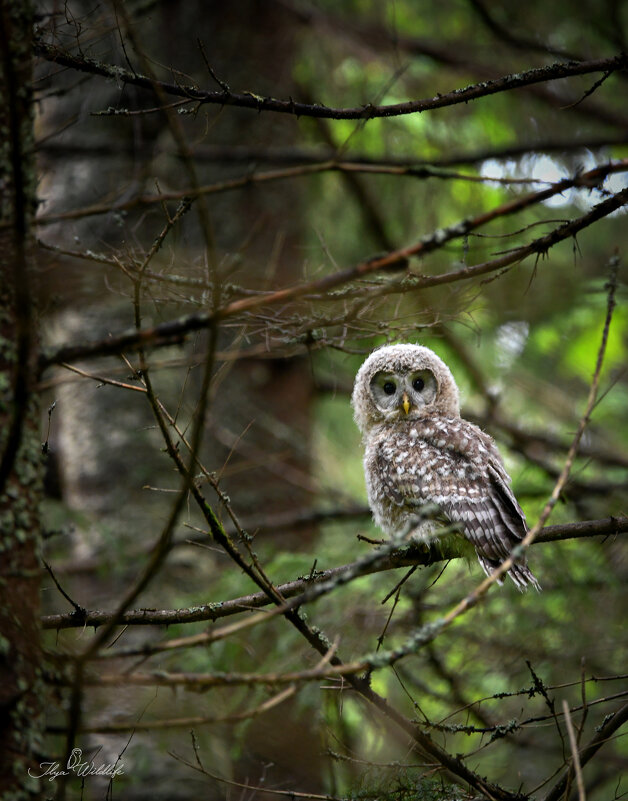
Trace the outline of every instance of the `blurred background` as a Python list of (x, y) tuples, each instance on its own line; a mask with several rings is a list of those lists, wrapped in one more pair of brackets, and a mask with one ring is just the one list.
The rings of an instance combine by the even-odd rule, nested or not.
[[(241, 310), (142, 353), (54, 361), (41, 378), (48, 446), (45, 557), (69, 598), (88, 610), (113, 611), (144, 570), (182, 486), (145, 392), (147, 373), (176, 448), (184, 455), (199, 419), (198, 486), (247, 559), (256, 561), (274, 585), (349, 563), (371, 552), (381, 534), (369, 520), (362, 468), (362, 448), (349, 403), (354, 374), (373, 346), (410, 341), (430, 346), (449, 364), (461, 389), (463, 414), (496, 438), (528, 521), (535, 522), (554, 485), (585, 406), (605, 322), (611, 262), (619, 259), (618, 286), (597, 405), (551, 523), (571, 523), (627, 514), (628, 406), (625, 209), (609, 213), (540, 253), (472, 278), (425, 287), (421, 280), (493, 261), (579, 218), (627, 187), (628, 131), (625, 71), (592, 70), (564, 80), (543, 80), (420, 113), (368, 119), (317, 118), (315, 108), (360, 109), (444, 96), (456, 89), (561, 63), (607, 59), (627, 50), (628, 4), (619, 0), (572, 3), (392, 0), (384, 2), (142, 0), (99, 4), (37, 1), (36, 125), (40, 306), (45, 348), (106, 341), (117, 334), (243, 303)], [(112, 789), (125, 799), (270, 798), (275, 790), (338, 798), (467, 798), (465, 785), (413, 750), (409, 737), (341, 680), (225, 684), (202, 691), (193, 683), (170, 687), (98, 683), (103, 674), (283, 674), (315, 667), (321, 656), (283, 617), (206, 645), (140, 654), (142, 648), (208, 631), (221, 621), (118, 627), (88, 670), (76, 742), (96, 764), (120, 758), (125, 767)], [(520, 595), (510, 581), (417, 653), (371, 675), (371, 687), (471, 770), (524, 797), (544, 797), (571, 758), (561, 704), (565, 698), (583, 745), (628, 694), (625, 673), (628, 560), (624, 534), (608, 535), (535, 544), (528, 558), (544, 592)], [(411, 632), (443, 615), (482, 580), (481, 568), (460, 540), (460, 557), (420, 568), (384, 603), (405, 572), (385, 570), (341, 586), (306, 609), (308, 622), (322, 631), (346, 662), (403, 642)], [(207, 523), (190, 493), (180, 510), (167, 556), (132, 608), (186, 609), (248, 596), (259, 588), (207, 533)], [(322, 279), (544, 190), (567, 178), (576, 186), (508, 212), (426, 254), (332, 287), (315, 287), (279, 302), (271, 293)], [(71, 606), (48, 577), (42, 591), (45, 615), (64, 615), (45, 636), (49, 659), (64, 676), (95, 630), (68, 623)], [(619, 732), (584, 769), (588, 799), (621, 798), (627, 791), (628, 749)], [(48, 752), (55, 759), (64, 754), (72, 707), (65, 679), (50, 702)], [(276, 113), (229, 102), (233, 96), (307, 103), (311, 113)], [(107, 798), (107, 780), (69, 781), (67, 797)], [(223, 93), (224, 102), (198, 102), (184, 87)]]

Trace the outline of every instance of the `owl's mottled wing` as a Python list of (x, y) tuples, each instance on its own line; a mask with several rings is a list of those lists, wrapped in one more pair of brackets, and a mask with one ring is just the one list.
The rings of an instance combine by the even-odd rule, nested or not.
[[(524, 515), (509, 486), (509, 479), (498, 452), (491, 439), (474, 425), (459, 418), (433, 418), (423, 423), (415, 422), (398, 432), (393, 441), (382, 441), (378, 455), (378, 467), (384, 490), (389, 499), (410, 512), (427, 503), (436, 503), (450, 522), (460, 523), (466, 537), (474, 546), (481, 565), (488, 574), (509, 556), (512, 550), (525, 535), (527, 528)], [(539, 584), (521, 559), (509, 572), (518, 589), (524, 589), (527, 584)]]

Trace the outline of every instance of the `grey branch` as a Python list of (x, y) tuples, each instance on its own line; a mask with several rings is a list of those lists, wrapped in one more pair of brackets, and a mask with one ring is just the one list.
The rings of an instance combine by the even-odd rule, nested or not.
[[(140, 609), (127, 611), (120, 619), (120, 625), (167, 625), (219, 619), (266, 606), (271, 603), (266, 592), (259, 592), (227, 601), (200, 605), (196, 607), (170, 610)], [(598, 536), (613, 536), (628, 533), (628, 517), (612, 517), (602, 519), (545, 527), (536, 540), (535, 544)], [(402, 549), (360, 571), (361, 575), (415, 565), (424, 566), (460, 557), (454, 545), (440, 549), (415, 546)], [(41, 624), (44, 629), (60, 629), (84, 627), (88, 626), (96, 628), (109, 622), (112, 616), (111, 612), (94, 610), (90, 611), (43, 616)], [(353, 570), (354, 565), (350, 564), (319, 572), (311, 577), (300, 578), (279, 586), (278, 590), (285, 599), (292, 598), (305, 592), (308, 586), (334, 580)]]

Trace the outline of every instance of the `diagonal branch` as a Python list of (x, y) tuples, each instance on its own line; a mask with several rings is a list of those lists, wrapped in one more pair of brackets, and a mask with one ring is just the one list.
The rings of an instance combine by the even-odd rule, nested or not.
[[(207, 328), (218, 320), (223, 320), (258, 308), (292, 301), (306, 295), (325, 292), (393, 266), (403, 264), (410, 256), (423, 256), (499, 217), (511, 214), (532, 203), (546, 198), (550, 189), (499, 207), (482, 215), (437, 231), (413, 245), (361, 263), (321, 278), (259, 296), (248, 297), (232, 302), (213, 313), (198, 313), (157, 325), (149, 329), (134, 330), (101, 341), (61, 347), (42, 353), (39, 360), (40, 373), (51, 365), (99, 356), (112, 355), (146, 346), (163, 346), (181, 342), (188, 333)], [(628, 203), (628, 187), (600, 203), (584, 215), (559, 226), (548, 234), (497, 259), (437, 275), (413, 274), (408, 288), (416, 290), (471, 279), (519, 262), (531, 255), (545, 254), (554, 245), (569, 238)]]

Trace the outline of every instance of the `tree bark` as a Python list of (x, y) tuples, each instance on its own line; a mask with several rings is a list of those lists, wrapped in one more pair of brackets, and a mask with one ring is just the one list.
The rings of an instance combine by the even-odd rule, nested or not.
[(0, 150), (0, 368), (0, 775), (0, 797), (18, 799), (39, 797), (39, 783), (36, 779), (41, 750), (43, 685), (40, 666), (39, 579), (38, 549), (40, 528), (38, 504), (41, 491), (41, 456), (38, 431), (39, 417), (37, 398), (30, 390), (30, 378), (33, 374), (34, 338), (31, 296), (32, 250), (29, 246), (29, 225), (35, 207), (31, 78), (31, 43), (32, 21), (30, 4), (21, 0), (0, 0), (0, 42), (2, 76), (0, 106), (0, 128), (3, 146)]

